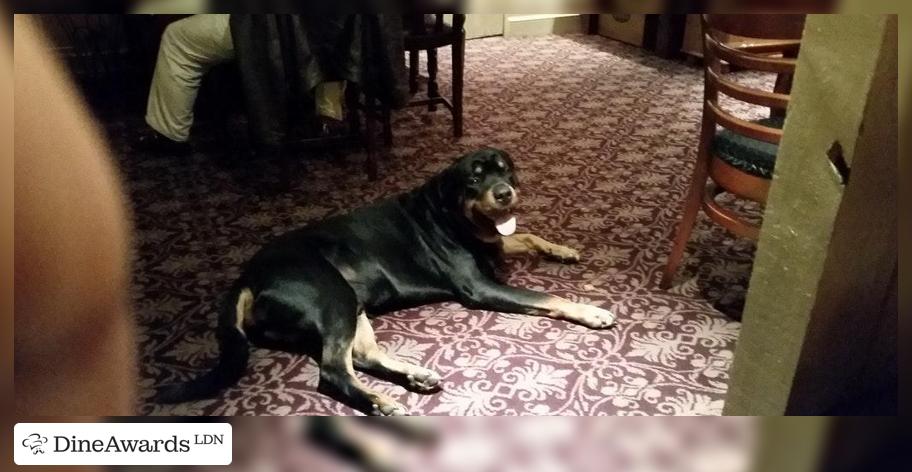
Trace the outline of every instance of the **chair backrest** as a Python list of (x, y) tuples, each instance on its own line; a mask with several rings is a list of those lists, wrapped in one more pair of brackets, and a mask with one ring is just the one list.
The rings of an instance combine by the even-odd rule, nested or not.
[[(702, 16), (705, 71), (704, 113), (710, 113), (716, 123), (736, 133), (777, 145), (782, 135), (782, 130), (741, 119), (722, 109), (718, 103), (718, 92), (738, 100), (784, 112), (789, 102), (790, 77), (794, 72), (806, 15), (722, 15), (708, 14)], [(737, 68), (778, 74), (777, 85), (773, 91), (764, 90), (737, 83), (725, 77), (722, 61)]]
[[(410, 35), (427, 35), (440, 34), (444, 32), (445, 28), (444, 14), (412, 14), (406, 15), (405, 25)], [(451, 27), (451, 31), (461, 31), (463, 30), (466, 17), (465, 14), (453, 14)], [(433, 17), (433, 21), (428, 21), (429, 17)]]
[(800, 14), (775, 14), (771, 15), (757, 14), (728, 15), (724, 14), (707, 14), (702, 16), (705, 22), (714, 30), (730, 34), (749, 38), (779, 40), (801, 40), (806, 15)]
[[(452, 22), (451, 26), (454, 31), (461, 31), (464, 27), (465, 20), (466, 18), (465, 14), (453, 14), (452, 18)], [(444, 27), (444, 14), (434, 14), (435, 18), (433, 31), (435, 33), (439, 33), (443, 31)]]

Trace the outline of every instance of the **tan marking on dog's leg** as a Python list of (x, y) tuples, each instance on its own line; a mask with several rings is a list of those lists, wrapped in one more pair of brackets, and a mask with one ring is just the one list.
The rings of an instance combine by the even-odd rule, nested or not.
[(246, 336), (244, 325), (245, 321), (252, 323), (252, 317), (251, 319), (254, 298), (252, 292), (248, 287), (241, 290), (241, 291), (236, 302), (236, 329)]
[(524, 234), (516, 234), (509, 236), (501, 237), (500, 242), (501, 251), (506, 255), (530, 254), (536, 251), (533, 248), (527, 244), (525, 238), (523, 238)]
[(372, 409), (370, 413), (376, 416), (400, 416), (406, 414), (406, 410), (390, 397), (371, 389), (362, 383), (354, 373), (353, 360), (353, 350), (354, 342), (347, 345), (324, 345), (321, 366), (321, 383), (325, 381), (330, 383), (354, 400), (365, 400), (372, 404)]
[(535, 253), (544, 255), (565, 262), (577, 262), (580, 258), (578, 251), (568, 247), (555, 244), (548, 241), (540, 237), (526, 233), (521, 233), (501, 238), (501, 248), (505, 255), (524, 254), (531, 254)]
[(599, 329), (606, 328), (614, 324), (615, 316), (609, 311), (599, 307), (574, 302), (555, 296), (550, 296), (542, 303), (541, 308), (548, 311), (543, 316), (558, 319), (562, 319), (577, 323), (595, 329)]
[(353, 345), (353, 361), (356, 368), (363, 369), (371, 369), (389, 372), (406, 376), (411, 386), (420, 390), (428, 391), (436, 389), (440, 382), (440, 375), (429, 369), (397, 360), (390, 357), (377, 346), (376, 339), (370, 321), (363, 312), (358, 318), (356, 333)]

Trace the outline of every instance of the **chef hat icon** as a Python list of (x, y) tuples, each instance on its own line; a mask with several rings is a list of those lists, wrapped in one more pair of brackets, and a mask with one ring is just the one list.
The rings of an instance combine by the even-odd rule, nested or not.
[(48, 441), (48, 438), (40, 435), (36, 433), (33, 433), (25, 438), (22, 442), (23, 446), (30, 448), (33, 454), (44, 454), (43, 447)]

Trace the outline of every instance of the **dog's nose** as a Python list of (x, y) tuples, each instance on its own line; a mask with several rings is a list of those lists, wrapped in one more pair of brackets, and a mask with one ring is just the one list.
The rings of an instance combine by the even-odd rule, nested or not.
[(492, 190), (493, 195), (496, 201), (500, 203), (509, 203), (513, 196), (513, 189), (509, 185), (502, 183), (496, 185)]

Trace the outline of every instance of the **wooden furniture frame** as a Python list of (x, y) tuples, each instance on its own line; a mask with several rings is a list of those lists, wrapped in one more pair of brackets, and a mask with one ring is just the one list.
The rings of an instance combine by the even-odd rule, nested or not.
[[(453, 120), (453, 133), (456, 138), (463, 136), (463, 89), (465, 38), (464, 26), (465, 22), (465, 14), (453, 14), (452, 25), (444, 24), (444, 14), (435, 14), (433, 24), (426, 23), (423, 15), (416, 15), (415, 19), (406, 25), (407, 31), (404, 40), (404, 47), (409, 53), (409, 85), (411, 93), (417, 93), (418, 86), (419, 51), (426, 51), (428, 75), (427, 98), (411, 101), (407, 106), (427, 106), (429, 111), (435, 111), (437, 105), (443, 105), (451, 112)], [(452, 100), (440, 96), (437, 81), (437, 49), (446, 46), (452, 47)], [(391, 140), (391, 134), (387, 131), (386, 136), (388, 144)]]
[[(719, 93), (744, 102), (771, 108), (771, 116), (783, 116), (789, 102), (789, 93), (804, 24), (804, 15), (702, 15), (704, 64), (704, 99), (703, 114), (697, 159), (689, 189), (683, 204), (683, 212), (663, 274), (661, 284), (663, 288), (669, 288), (681, 262), (700, 208), (715, 222), (738, 236), (754, 239), (759, 238), (759, 227), (751, 224), (717, 202), (716, 197), (724, 191), (764, 205), (771, 180), (748, 173), (720, 159), (713, 151), (712, 146), (718, 125), (742, 136), (777, 145), (782, 137), (782, 130), (739, 118), (722, 109), (718, 100)], [(731, 81), (723, 72), (723, 66), (735, 66), (739, 69), (777, 73), (777, 78), (773, 92), (753, 88)], [(754, 44), (743, 42), (736, 47), (718, 40), (721, 33), (765, 40), (773, 39), (779, 41)]]

